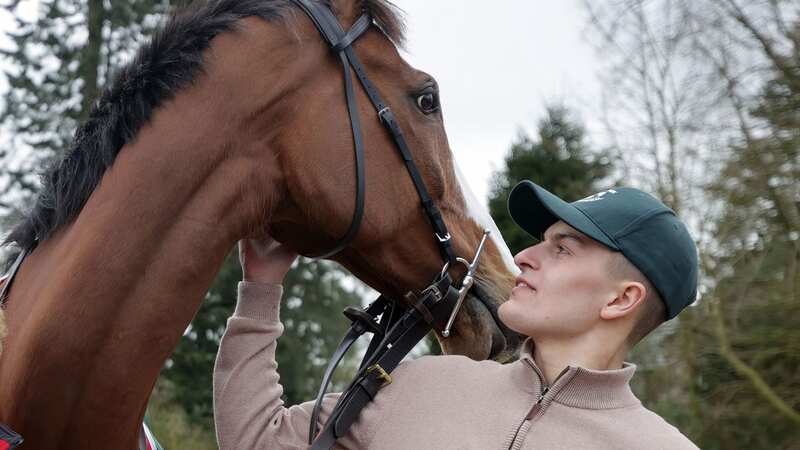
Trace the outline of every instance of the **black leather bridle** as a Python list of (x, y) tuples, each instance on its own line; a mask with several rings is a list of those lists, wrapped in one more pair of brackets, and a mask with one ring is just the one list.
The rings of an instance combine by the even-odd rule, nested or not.
[(419, 196), (424, 210), (432, 226), (441, 253), (445, 261), (455, 265), (456, 259), (450, 243), (451, 238), (440, 212), (431, 198), (410, 152), (400, 127), (391, 109), (382, 99), (378, 91), (369, 79), (351, 45), (374, 23), (368, 14), (364, 14), (358, 18), (347, 32), (344, 31), (329, 7), (317, 0), (293, 0), (311, 19), (324, 39), (339, 58), (343, 66), (347, 107), (351, 125), (355, 151), (356, 173), (356, 204), (350, 227), (332, 249), (312, 257), (321, 258), (330, 257), (345, 248), (355, 237), (360, 226), (364, 208), (364, 152), (360, 120), (350, 70), (352, 68), (374, 107), (381, 122), (387, 129), (400, 153)]

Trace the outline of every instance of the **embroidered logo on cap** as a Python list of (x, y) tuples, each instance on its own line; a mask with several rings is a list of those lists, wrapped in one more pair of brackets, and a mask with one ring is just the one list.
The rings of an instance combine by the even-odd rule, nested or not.
[(617, 194), (617, 191), (613, 189), (608, 189), (610, 190), (603, 191), (592, 195), (577, 201), (575, 202), (592, 202), (602, 200), (606, 195), (611, 194)]

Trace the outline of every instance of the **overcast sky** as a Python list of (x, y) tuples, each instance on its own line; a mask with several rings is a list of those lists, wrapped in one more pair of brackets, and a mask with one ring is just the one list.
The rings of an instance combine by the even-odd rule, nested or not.
[(593, 48), (585, 38), (586, 18), (579, 0), (546, 1), (540, 0), (501, 0), (492, 2), (472, 0), (392, 0), (407, 13), (408, 35), (408, 52), (405, 56), (414, 66), (433, 75), (440, 85), (446, 130), (456, 158), (478, 198), (486, 200), (491, 173), (503, 165), (503, 158), (520, 129), (533, 133), (537, 122), (544, 114), (545, 104), (562, 103), (579, 111), (582, 118), (590, 128), (596, 121), (593, 117), (600, 91), (597, 75), (597, 58)]

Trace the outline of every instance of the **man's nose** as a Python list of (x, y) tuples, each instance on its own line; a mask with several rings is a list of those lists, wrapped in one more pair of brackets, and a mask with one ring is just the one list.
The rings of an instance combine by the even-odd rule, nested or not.
[(516, 254), (514, 258), (515, 264), (522, 270), (524, 270), (523, 266), (528, 266), (533, 269), (538, 270), (541, 265), (540, 254), (541, 243), (536, 245), (528, 247)]

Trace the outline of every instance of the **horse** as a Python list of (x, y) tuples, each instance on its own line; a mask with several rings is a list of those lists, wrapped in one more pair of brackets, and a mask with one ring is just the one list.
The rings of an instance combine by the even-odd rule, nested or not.
[[(211, 0), (173, 15), (99, 96), (87, 120), (78, 127), (69, 152), (44, 172), (42, 189), (30, 211), (7, 239), (27, 254), (15, 277), (5, 304), (8, 331), (0, 361), (0, 420), (23, 435), (29, 448), (133, 449), (150, 393), (162, 367), (192, 319), (227, 254), (240, 239), (270, 236), (306, 256), (324, 253), (346, 232), (357, 206), (353, 141), (342, 85), (342, 68), (309, 19), (289, 0)], [(454, 254), (470, 258), (490, 219), (476, 207), (457, 170), (444, 129), (437, 84), (431, 76), (408, 65), (397, 50), (404, 40), (402, 16), (386, 0), (329, 0), (339, 22), (348, 27), (365, 10), (374, 22), (353, 46), (375, 86), (392, 109), (421, 175), (448, 228)], [(440, 251), (406, 168), (362, 88), (355, 93), (366, 155), (363, 223), (345, 248), (329, 257), (391, 300), (400, 302), (406, 292), (422, 290), (444, 268)], [(458, 315), (451, 336), (440, 339), (444, 352), (479, 359), (511, 357), (519, 346), (519, 336), (499, 323), (495, 308), (508, 297), (513, 283), (513, 260), (496, 232), (487, 243), (473, 287)], [(457, 281), (464, 269), (452, 264), (444, 267)]]

